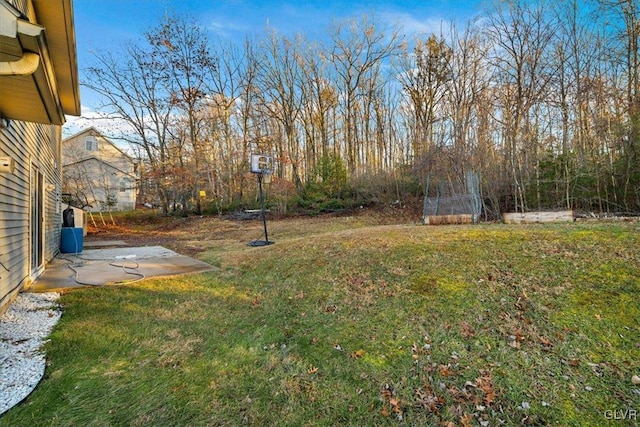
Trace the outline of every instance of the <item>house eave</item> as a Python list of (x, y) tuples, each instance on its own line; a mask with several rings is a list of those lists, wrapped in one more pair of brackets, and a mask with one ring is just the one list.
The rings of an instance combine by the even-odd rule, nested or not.
[(46, 28), (52, 60), (56, 74), (62, 108), (65, 114), (76, 116), (81, 115), (78, 69), (74, 20), (72, 0), (33, 0), (33, 6), (40, 24)]
[(65, 20), (65, 15), (71, 15), (71, 4), (69, 0), (50, 0), (33, 2), (35, 14), (42, 25), (32, 23), (4, 0), (0, 0), (0, 91), (3, 95), (0, 99), (0, 113), (4, 118), (30, 122), (62, 125), (65, 121), (65, 114), (79, 115), (80, 108), (75, 49), (75, 38), (72, 21)]

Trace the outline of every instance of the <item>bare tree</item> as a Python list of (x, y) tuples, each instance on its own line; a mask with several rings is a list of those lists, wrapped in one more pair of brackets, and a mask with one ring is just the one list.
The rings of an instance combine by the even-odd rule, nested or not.
[(493, 62), (496, 72), (495, 79), (500, 89), (497, 100), (500, 111), (498, 118), (502, 126), (506, 158), (511, 174), (515, 211), (526, 210), (527, 206), (525, 182), (529, 179), (528, 173), (535, 168), (529, 167), (539, 153), (537, 130), (534, 125), (532, 114), (536, 105), (545, 97), (550, 77), (553, 73), (549, 69), (547, 49), (551, 44), (555, 24), (548, 14), (544, 3), (531, 4), (523, 0), (515, 0), (503, 4), (491, 15), (487, 33), (493, 44)]
[(621, 135), (622, 141), (621, 162), (623, 168), (620, 172), (622, 184), (622, 201), (627, 211), (640, 209), (640, 2), (636, 0), (599, 0), (606, 13), (613, 16), (612, 22), (618, 23), (616, 36), (618, 43), (612, 42), (611, 46), (620, 46), (618, 58), (623, 67), (626, 83), (625, 125)]
[[(458, 33), (457, 28), (453, 24), (451, 34), (450, 78), (448, 82), (447, 101), (452, 131), (452, 140), (455, 163), (460, 168), (472, 166), (472, 158), (478, 142), (478, 136), (474, 128), (478, 123), (477, 116), (482, 97), (486, 93), (489, 86), (489, 74), (486, 59), (489, 49), (486, 42), (482, 39), (476, 27), (469, 25), (462, 34)], [(462, 175), (465, 170), (457, 169), (457, 174)]]
[(381, 62), (397, 54), (400, 44), (400, 38), (396, 28), (377, 28), (377, 23), (366, 16), (358, 20), (354, 19), (344, 22), (336, 22), (330, 32), (330, 36), (333, 43), (330, 58), (337, 75), (336, 84), (341, 95), (341, 106), (344, 132), (343, 136), (348, 170), (353, 174), (358, 166), (358, 142), (359, 138), (358, 125), (359, 115), (362, 106), (360, 102), (373, 81), (379, 76)]
[[(598, 175), (602, 161), (593, 157), (593, 154), (606, 152), (593, 147), (598, 143), (594, 137), (589, 104), (594, 87), (593, 82), (595, 67), (599, 57), (606, 56), (602, 39), (597, 33), (597, 25), (580, 7), (581, 2), (574, 0), (566, 0), (556, 4), (554, 10), (557, 17), (558, 29), (553, 41), (553, 53), (552, 60), (557, 71), (552, 78), (549, 94), (549, 122), (558, 117), (552, 125), (555, 130), (549, 135), (553, 144), (547, 148), (547, 154), (540, 160), (542, 173), (547, 181), (543, 185), (547, 198), (555, 197), (558, 204), (570, 209), (577, 207), (580, 195), (576, 184), (587, 169)], [(597, 178), (596, 193), (601, 191), (602, 184)], [(598, 196), (598, 204), (602, 201), (602, 197)]]
[(196, 211), (199, 215), (202, 209), (199, 193), (202, 184), (201, 179), (201, 161), (203, 149), (203, 141), (199, 131), (202, 115), (198, 113), (204, 106), (206, 99), (206, 95), (210, 93), (212, 88), (211, 71), (215, 66), (215, 61), (210, 52), (209, 42), (207, 34), (201, 26), (191, 18), (180, 16), (166, 16), (164, 20), (158, 27), (146, 33), (146, 37), (151, 47), (154, 59), (159, 62), (160, 67), (165, 70), (167, 87), (171, 95), (171, 103), (184, 113), (186, 126), (188, 130), (188, 140), (194, 151), (193, 161), (195, 172), (193, 195), (196, 200)]
[(437, 120), (443, 120), (444, 108), (443, 101), (447, 92), (447, 85), (452, 76), (450, 63), (452, 51), (442, 36), (431, 35), (425, 40), (417, 38), (412, 52), (404, 50), (398, 76), (403, 88), (410, 102), (413, 115), (412, 144), (412, 150), (416, 167), (421, 171), (422, 179), (430, 173), (430, 169), (437, 160), (433, 157), (434, 151), (434, 125)]
[(640, 68), (638, 48), (640, 28), (638, 0), (564, 0), (560, 1), (496, 0), (486, 14), (459, 33), (455, 22), (450, 33), (420, 37), (405, 46), (396, 27), (388, 27), (367, 16), (333, 23), (322, 43), (302, 36), (286, 37), (269, 28), (255, 41), (248, 39), (242, 49), (220, 40), (212, 42), (204, 28), (191, 18), (168, 16), (139, 44), (126, 46), (116, 54), (98, 53), (88, 72), (87, 86), (104, 96), (104, 111), (128, 124), (123, 135), (142, 157), (148, 187), (157, 185), (163, 209), (196, 203), (196, 212), (201, 212), (199, 189), (205, 189), (214, 199), (218, 210), (250, 199), (247, 159), (252, 148), (277, 155), (276, 175), (286, 195), (322, 181), (351, 179), (350, 185), (368, 187), (361, 194), (376, 196), (389, 189), (391, 175), (408, 182), (432, 173), (460, 177), (470, 168), (480, 172), (488, 216), (494, 217), (501, 211), (553, 207), (640, 211)]
[(230, 42), (218, 40), (215, 50), (215, 67), (211, 68), (212, 93), (208, 95), (206, 107), (202, 110), (205, 142), (204, 146), (208, 184), (214, 198), (219, 213), (222, 209), (222, 205), (232, 203), (234, 196), (234, 192), (239, 190), (242, 173), (243, 159), (246, 149), (243, 143), (243, 136), (245, 132), (241, 129), (242, 117), (241, 111), (245, 102), (245, 74), (249, 72), (250, 62), (246, 50), (240, 49)]
[(241, 74), (241, 87), (240, 98), (241, 102), (238, 109), (239, 121), (239, 130), (242, 136), (241, 150), (242, 150), (240, 162), (238, 166), (238, 172), (240, 181), (239, 188), (239, 199), (243, 204), (246, 184), (246, 172), (248, 169), (248, 161), (251, 141), (260, 140), (259, 125), (260, 118), (256, 116), (256, 110), (255, 106), (259, 101), (257, 78), (258, 74), (258, 65), (257, 56), (254, 51), (252, 42), (247, 39), (244, 48), (244, 55), (243, 68)]
[(94, 64), (87, 69), (89, 79), (83, 84), (102, 96), (103, 103), (100, 108), (107, 112), (113, 119), (123, 121), (127, 127), (122, 132), (121, 138), (142, 150), (149, 165), (147, 178), (151, 178), (157, 183), (163, 211), (168, 212), (169, 207), (166, 186), (168, 175), (169, 149), (168, 145), (170, 121), (173, 109), (169, 96), (165, 89), (166, 81), (166, 74), (152, 54), (141, 46), (129, 45), (123, 48), (117, 56), (107, 52), (99, 52), (94, 55)]
[(297, 60), (297, 43), (290, 40), (274, 31), (270, 31), (262, 42), (261, 47), (261, 55), (256, 63), (258, 67), (257, 82), (260, 88), (261, 100), (261, 105), (267, 115), (276, 121), (281, 128), (284, 144), (277, 137), (275, 142), (280, 162), (285, 163), (291, 166), (292, 179), (298, 189), (302, 188), (301, 171), (301, 156), (297, 124), (301, 114), (302, 97), (300, 88), (301, 80), (301, 72)]
[[(302, 48), (296, 59), (300, 68), (302, 81), (301, 88), (304, 127), (306, 139), (306, 169), (311, 172), (316, 166), (318, 160), (331, 154), (338, 155), (338, 148), (332, 137), (331, 127), (336, 125), (331, 121), (335, 114), (335, 110), (338, 104), (338, 94), (331, 79), (331, 73), (324, 48), (316, 43), (308, 41), (302, 44), (307, 49)], [(306, 177), (311, 178), (310, 173)]]

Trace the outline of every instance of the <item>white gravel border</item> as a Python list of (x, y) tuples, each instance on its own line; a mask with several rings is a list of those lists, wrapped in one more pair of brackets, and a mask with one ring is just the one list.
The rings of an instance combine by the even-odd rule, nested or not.
[(45, 354), (40, 350), (43, 344), (62, 314), (61, 307), (56, 303), (61, 294), (54, 292), (46, 293), (20, 293), (0, 320), (0, 415), (19, 403), (23, 400), (33, 391), (44, 375), (45, 365)]

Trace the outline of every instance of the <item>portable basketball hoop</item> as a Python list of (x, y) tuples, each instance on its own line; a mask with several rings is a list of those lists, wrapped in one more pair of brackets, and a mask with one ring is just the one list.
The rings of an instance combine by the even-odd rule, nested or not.
[(265, 212), (265, 208), (262, 182), (269, 183), (271, 182), (271, 175), (273, 171), (273, 157), (262, 154), (252, 154), (250, 162), (250, 171), (257, 175), (261, 208), (261, 215), (263, 223), (264, 233), (264, 240), (255, 240), (248, 243), (249, 246), (268, 246), (276, 242), (269, 241), (268, 236)]

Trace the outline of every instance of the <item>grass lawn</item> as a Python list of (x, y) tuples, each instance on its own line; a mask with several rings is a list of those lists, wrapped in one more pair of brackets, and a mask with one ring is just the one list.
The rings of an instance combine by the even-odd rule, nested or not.
[[(617, 426), (638, 424), (631, 416), (640, 410), (640, 385), (632, 384), (632, 375), (640, 375), (640, 222), (533, 225), (486, 224), (470, 226), (371, 225), (358, 217), (270, 223), (270, 236), (277, 244), (254, 249), (245, 243), (257, 237), (258, 223), (246, 231), (239, 225), (230, 238), (218, 237), (198, 258), (220, 267), (220, 271), (198, 275), (146, 280), (129, 285), (83, 289), (62, 295), (63, 315), (46, 347), (48, 362), (45, 378), (29, 398), (0, 418), (0, 426), (196, 426), (257, 425), (327, 426), (402, 425), (485, 426), (508, 425)], [(206, 241), (206, 234), (191, 238)]]

